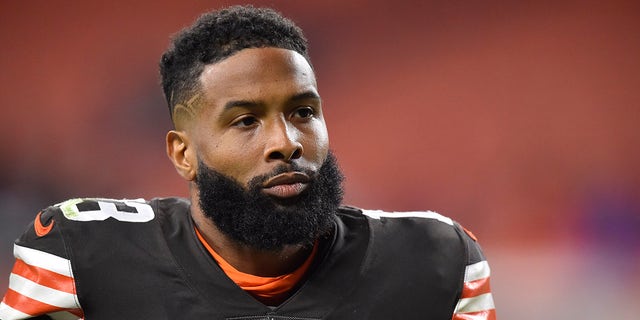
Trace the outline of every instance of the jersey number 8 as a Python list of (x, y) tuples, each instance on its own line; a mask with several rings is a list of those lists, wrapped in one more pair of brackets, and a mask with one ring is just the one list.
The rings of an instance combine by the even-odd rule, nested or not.
[(71, 199), (59, 204), (58, 205), (67, 219), (78, 221), (102, 221), (111, 217), (117, 220), (127, 222), (146, 222), (154, 219), (154, 213), (150, 205), (149, 205), (141, 199), (131, 200), (125, 199), (121, 200), (103, 199)]

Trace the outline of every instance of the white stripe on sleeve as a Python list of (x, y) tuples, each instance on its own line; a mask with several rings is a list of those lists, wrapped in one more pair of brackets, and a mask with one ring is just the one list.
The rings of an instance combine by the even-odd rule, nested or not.
[(69, 308), (80, 308), (76, 301), (76, 295), (53, 289), (36, 283), (28, 279), (12, 273), (9, 280), (9, 288), (17, 292), (22, 295), (41, 302), (58, 307), (66, 309)]
[(486, 293), (475, 297), (469, 298), (460, 299), (455, 309), (454, 313), (469, 313), (495, 309), (493, 298), (491, 293)]
[(465, 273), (464, 282), (468, 282), (490, 277), (490, 268), (488, 262), (485, 260), (473, 264), (467, 265), (465, 269)]
[(14, 256), (19, 259), (30, 265), (48, 270), (65, 276), (73, 278), (73, 276), (69, 260), (63, 258), (49, 253), (17, 245), (14, 245)]

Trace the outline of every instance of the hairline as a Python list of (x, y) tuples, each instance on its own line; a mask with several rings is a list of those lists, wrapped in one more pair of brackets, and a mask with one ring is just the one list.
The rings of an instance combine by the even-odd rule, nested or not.
[[(171, 111), (171, 120), (175, 129), (181, 130), (187, 125), (186, 122), (191, 122), (197, 115), (205, 98), (202, 81), (202, 76), (207, 67), (215, 65), (228, 59), (247, 49), (263, 49), (272, 48), (285, 50), (294, 52), (304, 58), (313, 73), (315, 78), (315, 70), (309, 56), (293, 49), (280, 46), (257, 46), (255, 47), (245, 47), (232, 52), (228, 55), (215, 59), (211, 62), (205, 64), (203, 63), (198, 65), (198, 74), (193, 76), (195, 80), (192, 88), (188, 88), (185, 93), (180, 96), (184, 97), (179, 101), (174, 104), (174, 91), (171, 92), (170, 103), (172, 103)], [(176, 111), (181, 111), (183, 110), (190, 115), (191, 119), (177, 119)], [(179, 126), (179, 122), (185, 122), (185, 123)]]

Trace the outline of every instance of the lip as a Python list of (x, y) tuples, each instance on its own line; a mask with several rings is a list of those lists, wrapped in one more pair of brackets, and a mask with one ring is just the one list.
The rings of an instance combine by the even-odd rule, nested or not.
[(307, 188), (311, 178), (306, 174), (301, 172), (287, 172), (275, 176), (266, 181), (263, 186), (263, 190), (266, 194), (280, 198), (288, 198), (297, 196)]

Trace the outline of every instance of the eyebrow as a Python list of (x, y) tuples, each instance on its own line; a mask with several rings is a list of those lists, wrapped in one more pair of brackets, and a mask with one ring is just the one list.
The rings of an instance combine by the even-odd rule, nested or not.
[(290, 101), (294, 101), (305, 100), (310, 99), (321, 100), (320, 96), (315, 92), (313, 91), (306, 91), (299, 94), (297, 94), (290, 98)]
[(242, 107), (247, 108), (256, 107), (260, 104), (256, 102), (248, 100), (233, 100), (225, 103), (223, 110), (226, 111), (233, 108)]
[[(230, 109), (237, 108), (254, 108), (260, 105), (261, 103), (251, 100), (231, 100), (224, 104), (223, 110), (226, 111)], [(302, 100), (307, 100), (312, 99), (317, 100), (321, 100), (320, 96), (316, 92), (312, 91), (306, 91), (295, 95), (290, 98), (289, 97), (289, 101), (294, 102)]]

